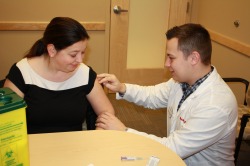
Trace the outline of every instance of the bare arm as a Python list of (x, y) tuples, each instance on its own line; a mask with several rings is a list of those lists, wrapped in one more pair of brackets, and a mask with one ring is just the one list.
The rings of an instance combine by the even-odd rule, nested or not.
[(8, 79), (6, 79), (4, 85), (4, 87), (8, 87), (9, 88), (13, 91), (18, 95), (23, 98), (24, 96), (24, 95), (12, 82)]
[(112, 114), (115, 114), (114, 108), (113, 107), (109, 100), (100, 84), (95, 80), (94, 86), (92, 90), (87, 96), (87, 98), (91, 105), (97, 115), (97, 116), (105, 112), (108, 112)]

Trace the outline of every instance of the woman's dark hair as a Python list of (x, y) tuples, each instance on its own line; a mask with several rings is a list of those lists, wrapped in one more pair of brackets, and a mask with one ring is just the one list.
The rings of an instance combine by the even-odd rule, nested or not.
[(44, 32), (43, 37), (35, 42), (29, 51), (25, 56), (25, 57), (29, 58), (37, 56), (41, 56), (43, 54), (47, 54), (47, 45), (49, 44), (53, 44), (56, 50), (61, 50), (77, 42), (84, 40), (89, 39), (89, 36), (86, 31), (84, 27), (77, 21), (71, 18), (65, 17), (54, 17), (50, 22), (46, 28)]
[(178, 49), (183, 52), (183, 53), (186, 57), (190, 55), (193, 51), (197, 51), (200, 54), (202, 63), (206, 65), (211, 64), (212, 45), (209, 33), (206, 29), (199, 24), (188, 23), (180, 26), (176, 26), (171, 29), (167, 31), (166, 36), (168, 40), (172, 39), (173, 38), (177, 38), (178, 40)]

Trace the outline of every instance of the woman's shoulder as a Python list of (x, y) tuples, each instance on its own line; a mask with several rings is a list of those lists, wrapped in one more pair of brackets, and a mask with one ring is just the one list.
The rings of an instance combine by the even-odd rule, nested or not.
[(32, 67), (32, 68), (36, 67), (35, 68), (39, 67), (39, 64), (41, 64), (41, 58), (35, 57), (31, 58), (25, 58), (21, 59), (18, 63), (17, 61), (17, 66), (20, 68), (28, 68)]
[(84, 74), (86, 76), (87, 75), (97, 73), (92, 69), (93, 68), (83, 63), (81, 63), (78, 69), (77, 73), (80, 74)]
[(27, 58), (24, 58), (22, 59), (15, 64), (18, 66), (27, 66), (28, 64)]

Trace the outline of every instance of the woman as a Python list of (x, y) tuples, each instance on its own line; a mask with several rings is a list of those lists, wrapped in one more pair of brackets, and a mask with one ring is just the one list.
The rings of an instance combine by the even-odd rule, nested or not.
[(80, 23), (73, 19), (65, 17), (54, 17), (48, 25), (41, 39), (34, 43), (30, 50), (24, 58), (12, 66), (6, 78), (4, 86), (10, 88), (20, 96), (23, 97), (27, 104), (26, 113), (28, 134), (37, 133), (60, 132), (71, 131), (75, 131), (82, 130), (82, 124), (86, 118), (86, 107), (88, 102), (91, 104), (96, 114), (98, 115), (106, 111), (114, 114), (114, 110), (111, 104), (101, 86), (96, 80), (96, 73), (89, 67), (82, 63), (87, 45), (89, 37), (85, 29)]

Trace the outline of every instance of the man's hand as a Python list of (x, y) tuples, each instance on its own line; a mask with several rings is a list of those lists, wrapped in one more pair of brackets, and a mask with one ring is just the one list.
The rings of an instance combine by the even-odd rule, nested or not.
[(105, 129), (106, 130), (117, 130), (124, 131), (126, 130), (126, 126), (114, 115), (108, 112), (103, 112), (105, 113), (100, 114), (97, 119), (96, 123), (96, 127)]
[(97, 75), (97, 79), (100, 84), (102, 84), (110, 90), (114, 92), (118, 92), (123, 94), (124, 93), (126, 92), (126, 88), (125, 84), (121, 83), (120, 82), (116, 77), (115, 75), (111, 74), (104, 73), (102, 74)]

